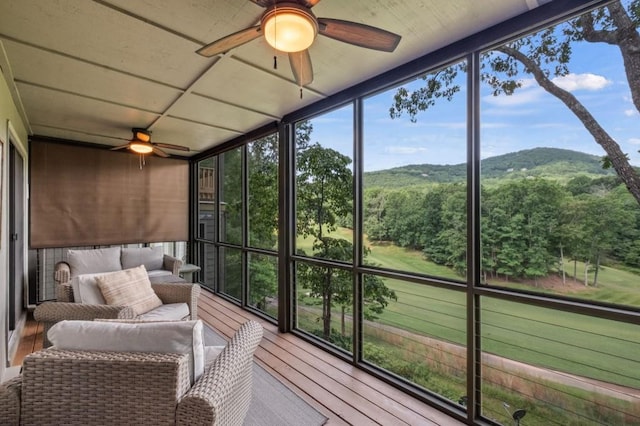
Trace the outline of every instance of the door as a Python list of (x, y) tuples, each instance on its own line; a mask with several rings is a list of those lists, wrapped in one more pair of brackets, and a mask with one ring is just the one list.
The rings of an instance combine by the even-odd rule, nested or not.
[(10, 332), (15, 329), (23, 313), (25, 304), (24, 300), (24, 237), (23, 233), (24, 229), (24, 171), (23, 158), (14, 146), (9, 142), (9, 183), (8, 187), (9, 205), (9, 299), (9, 328)]

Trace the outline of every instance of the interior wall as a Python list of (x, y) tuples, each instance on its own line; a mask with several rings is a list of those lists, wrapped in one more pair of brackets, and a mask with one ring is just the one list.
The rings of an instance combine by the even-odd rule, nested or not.
[[(9, 130), (11, 126), (13, 133), (13, 139), (22, 155), (26, 156), (28, 152), (27, 145), (28, 134), (24, 123), (12, 98), (11, 92), (7, 83), (8, 79), (6, 75), (9, 71), (3, 46), (0, 42), (0, 141), (2, 142), (0, 168), (0, 203), (1, 207), (0, 212), (0, 379), (4, 379), (7, 368), (9, 351), (13, 349), (8, 347), (8, 315), (9, 309), (8, 286), (9, 278), (8, 265), (9, 261), (8, 256), (9, 239), (8, 234), (9, 218), (8, 211), (8, 154)], [(28, 254), (24, 252), (25, 260)], [(25, 275), (28, 273), (25, 267)]]

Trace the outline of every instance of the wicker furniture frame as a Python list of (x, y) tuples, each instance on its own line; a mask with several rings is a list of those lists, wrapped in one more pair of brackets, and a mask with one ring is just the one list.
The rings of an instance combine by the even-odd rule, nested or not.
[(250, 320), (242, 325), (215, 361), (205, 369), (203, 376), (191, 387), (189, 383), (188, 354), (75, 351), (50, 348), (28, 355), (24, 361), (22, 375), (0, 386), (0, 417), (2, 424), (19, 425), (63, 424), (68, 425), (101, 425), (124, 424), (147, 425), (216, 425), (233, 426), (242, 424), (250, 405), (252, 390), (253, 354), (262, 337), (263, 331), (261, 324)]
[[(47, 337), (48, 330), (56, 323), (63, 320), (124, 319), (135, 319), (136, 315), (130, 307), (113, 305), (93, 305), (74, 302), (72, 289), (70, 283), (63, 283), (56, 286), (57, 301), (45, 302), (37, 306), (34, 312), (34, 319), (43, 323), (43, 346), (48, 348), (51, 344)], [(151, 285), (154, 291), (164, 304), (175, 303), (188, 303), (190, 315), (188, 319), (197, 320), (197, 305), (200, 289), (199, 285), (187, 283), (159, 283)]]

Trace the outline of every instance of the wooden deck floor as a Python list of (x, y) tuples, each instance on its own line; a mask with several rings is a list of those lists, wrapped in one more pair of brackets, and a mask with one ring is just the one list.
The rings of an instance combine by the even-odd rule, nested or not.
[[(255, 355), (256, 361), (274, 376), (311, 405), (328, 417), (327, 425), (440, 425), (463, 425), (458, 421), (362, 371), (291, 334), (281, 334), (274, 325), (208, 292), (202, 292), (199, 303), (199, 317), (228, 339), (247, 319), (254, 319), (264, 326), (264, 337)], [(13, 365), (20, 365), (25, 355), (42, 347), (42, 327), (34, 321), (28, 321), (18, 352), (14, 358)]]

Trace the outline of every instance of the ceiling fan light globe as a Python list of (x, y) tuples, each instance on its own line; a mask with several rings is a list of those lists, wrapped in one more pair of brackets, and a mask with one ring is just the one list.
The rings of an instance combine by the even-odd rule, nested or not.
[(142, 142), (134, 141), (129, 144), (129, 149), (136, 153), (141, 154), (148, 154), (152, 152), (153, 151), (153, 147), (150, 143), (146, 142)]
[(265, 14), (262, 22), (262, 26), (265, 39), (274, 49), (284, 52), (297, 52), (305, 50), (312, 44), (316, 37), (318, 28), (316, 19), (312, 14), (298, 7), (276, 7), (270, 10)]

